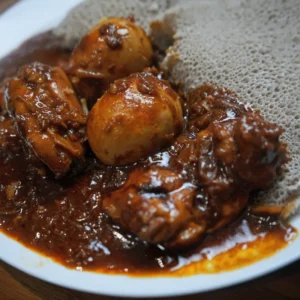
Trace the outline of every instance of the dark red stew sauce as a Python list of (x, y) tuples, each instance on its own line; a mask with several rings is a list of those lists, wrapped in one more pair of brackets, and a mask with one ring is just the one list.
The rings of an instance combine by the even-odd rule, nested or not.
[[(9, 122), (8, 118), (0, 116), (0, 142), (6, 145), (0, 152), (0, 228), (2, 232), (31, 248), (71, 268), (109, 273), (127, 273), (131, 275), (148, 275), (163, 274), (186, 275), (200, 272), (211, 273), (238, 268), (273, 254), (288, 244), (296, 236), (296, 231), (290, 226), (281, 224), (276, 217), (255, 215), (248, 209), (232, 224), (205, 237), (198, 245), (184, 251), (166, 250), (163, 246), (151, 245), (126, 232), (116, 225), (102, 212), (101, 201), (106, 194), (122, 185), (133, 167), (118, 168), (101, 165), (90, 152), (87, 170), (81, 175), (60, 180), (56, 180), (48, 169), (33, 156), (27, 153), (13, 127), (1, 126), (2, 122)], [(21, 65), (34, 61), (55, 65), (64, 66), (69, 56), (69, 52), (59, 48), (59, 40), (53, 39), (50, 35), (44, 34), (27, 42), (9, 56), (0, 62), (0, 80), (13, 76)], [(140, 167), (153, 165), (168, 166), (172, 152), (171, 147), (139, 163)]]

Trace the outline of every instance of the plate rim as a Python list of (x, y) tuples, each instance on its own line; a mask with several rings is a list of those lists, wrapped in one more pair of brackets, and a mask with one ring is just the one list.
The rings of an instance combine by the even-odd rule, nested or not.
[[(2, 246), (5, 242), (10, 245), (14, 244), (13, 249), (20, 251), (19, 261), (10, 251), (3, 255), (3, 250), (0, 249), (0, 259), (17, 269), (29, 275), (39, 279), (65, 288), (93, 294), (120, 297), (143, 298), (154, 297), (152, 298), (179, 296), (208, 292), (237, 285), (268, 274), (292, 263), (300, 259), (300, 253), (296, 253), (295, 248), (300, 249), (300, 238), (299, 236), (285, 248), (267, 258), (263, 259), (248, 266), (231, 271), (209, 274), (200, 274), (188, 276), (176, 277), (158, 276), (150, 277), (134, 277), (123, 275), (106, 274), (86, 271), (82, 272), (66, 268), (47, 257), (27, 248), (21, 244), (0, 232), (0, 242)], [(293, 224), (300, 231), (300, 218), (297, 218), (297, 225)], [(158, 286), (163, 287), (162, 290), (155, 290), (152, 286)], [(205, 286), (201, 286), (201, 282), (205, 281)], [(116, 290), (115, 286), (123, 287)], [(53, 276), (53, 271), (55, 271), (56, 276)], [(28, 259), (32, 261), (28, 265)], [(104, 286), (98, 285), (98, 283), (104, 284)], [(275, 258), (277, 262), (273, 264)], [(135, 289), (137, 285), (140, 289)]]

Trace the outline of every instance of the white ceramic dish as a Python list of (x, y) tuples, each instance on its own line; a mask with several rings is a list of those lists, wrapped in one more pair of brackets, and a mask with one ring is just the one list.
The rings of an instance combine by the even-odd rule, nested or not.
[[(53, 262), (49, 259), (29, 250), (13, 240), (0, 233), (0, 259), (21, 270), (40, 279), (62, 286), (92, 293), (120, 296), (137, 297), (157, 297), (188, 294), (212, 290), (240, 283), (268, 273), (284, 266), (300, 258), (300, 237), (286, 248), (270, 258), (258, 262), (246, 267), (233, 271), (210, 275), (201, 275), (179, 278), (156, 277), (152, 278), (135, 278), (123, 276), (107, 275), (71, 270)], [(24, 0), (0, 17), (0, 36), (1, 42), (0, 57), (4, 56), (25, 40), (36, 34), (49, 29), (58, 24), (69, 10), (81, 0), (46, 0), (40, 1)], [(293, 221), (292, 225), (300, 231), (300, 217)]]

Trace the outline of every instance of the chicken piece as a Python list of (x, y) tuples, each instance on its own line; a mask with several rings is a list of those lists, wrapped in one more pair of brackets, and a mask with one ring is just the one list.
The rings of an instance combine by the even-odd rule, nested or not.
[[(246, 112), (238, 118), (221, 122), (214, 122), (206, 129), (199, 132), (197, 136), (198, 160), (198, 173), (200, 181), (205, 181), (206, 188), (209, 186), (208, 181), (217, 183), (219, 182), (226, 183), (226, 187), (232, 186), (234, 189), (236, 185), (244, 186), (243, 189), (254, 190), (268, 188), (274, 181), (280, 168), (287, 160), (286, 147), (278, 141), (283, 130), (276, 125), (265, 121), (258, 112)], [(219, 190), (224, 195), (224, 184), (220, 186), (214, 187), (212, 193)], [(228, 178), (226, 181), (223, 176)]]
[(204, 130), (200, 131), (195, 139), (180, 140), (181, 144), (176, 146), (182, 148), (173, 159), (173, 164), (179, 165), (188, 170), (190, 176), (194, 172), (193, 178), (196, 178), (193, 183), (199, 187), (203, 198), (208, 204), (207, 208), (212, 212), (209, 224), (209, 231), (215, 230), (227, 224), (237, 217), (247, 204), (250, 192), (255, 190), (268, 188), (274, 181), (281, 167), (287, 159), (285, 146), (278, 141), (282, 130), (274, 124), (265, 121), (258, 112), (247, 112), (242, 114), (239, 118), (213, 122)]
[(281, 168), (288, 160), (286, 145), (282, 144), (279, 139), (283, 131), (282, 129), (275, 124), (265, 121), (258, 112), (257, 112), (243, 114), (237, 121), (235, 134), (234, 136), (239, 154), (235, 163), (235, 171), (249, 187), (254, 190), (268, 188), (275, 180)]
[(239, 102), (236, 94), (230, 90), (225, 88), (220, 88), (210, 84), (206, 83), (195, 89), (188, 95), (189, 116), (188, 125), (189, 132), (198, 132), (208, 127), (212, 122), (228, 120), (237, 118), (241, 116), (241, 114), (247, 111), (251, 111), (250, 109), (245, 107), (242, 103)]
[(147, 170), (137, 169), (132, 172), (123, 187), (111, 193), (109, 197), (105, 198), (103, 202), (103, 209), (112, 219), (118, 223), (125, 229), (139, 236), (141, 239), (151, 243), (162, 243), (168, 247), (180, 247), (198, 241), (206, 229), (206, 215), (200, 210), (194, 208), (194, 201), (196, 194), (196, 187), (190, 184), (186, 183), (180, 174), (172, 170), (161, 168), (151, 168)]
[(88, 141), (93, 151), (102, 162), (109, 165), (119, 165), (130, 164), (153, 153), (157, 150), (171, 143), (176, 136), (181, 132), (183, 124), (181, 101), (177, 93), (173, 91), (168, 82), (159, 79), (150, 73), (143, 72), (133, 74), (124, 79), (120, 79), (111, 84), (109, 89), (97, 103), (90, 112), (88, 117), (87, 128)]
[(72, 81), (79, 95), (87, 100), (90, 107), (94, 104), (97, 99), (108, 89), (110, 83), (117, 79), (125, 77), (136, 72), (140, 72), (146, 67), (150, 65), (153, 56), (152, 47), (149, 39), (143, 29), (136, 25), (132, 19), (116, 18), (111, 17), (103, 19), (84, 36), (74, 50), (70, 60), (68, 74), (72, 76)]
[[(287, 161), (287, 151), (285, 146), (279, 142), (279, 138), (283, 130), (276, 125), (265, 121), (260, 114), (245, 106), (239, 102), (236, 94), (227, 89), (221, 88), (208, 84), (204, 84), (189, 94), (188, 98), (189, 112), (189, 131), (195, 133), (200, 132), (198, 136), (198, 144), (199, 142), (199, 136), (210, 136), (213, 141), (205, 157), (207, 158), (209, 153), (215, 152), (215, 157), (225, 165), (234, 170), (242, 180), (253, 189), (267, 188), (274, 180), (280, 167)], [(195, 152), (192, 156), (189, 150), (182, 162), (187, 161), (186, 156), (189, 155), (195, 159)], [(189, 146), (193, 151), (196, 147)]]
[(197, 159), (196, 163), (197, 183), (201, 191), (202, 197), (207, 204), (207, 208), (210, 212), (209, 227), (208, 232), (216, 230), (224, 226), (236, 218), (247, 205), (249, 198), (249, 191), (237, 175), (234, 170), (236, 158), (239, 154), (239, 150), (236, 146), (233, 136), (235, 131), (235, 120), (231, 120), (220, 124), (217, 122), (212, 124), (206, 129), (199, 132), (195, 140), (195, 151)]
[(48, 66), (38, 63), (23, 66), (18, 73), (18, 77), (9, 81), (7, 89), (7, 107), (10, 114), (15, 122), (19, 132), (27, 144), (33, 151), (37, 157), (43, 161), (56, 176), (61, 176), (65, 174), (70, 170), (72, 163), (82, 161), (84, 157), (84, 149), (86, 116), (85, 116), (66, 75), (62, 69), (57, 67), (52, 68)]

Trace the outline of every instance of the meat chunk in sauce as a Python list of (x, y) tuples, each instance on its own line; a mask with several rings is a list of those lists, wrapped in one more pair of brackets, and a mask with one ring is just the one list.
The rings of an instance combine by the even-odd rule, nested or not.
[(17, 77), (9, 81), (7, 88), (7, 92), (6, 99), (9, 112), (14, 121), (19, 132), (28, 146), (32, 149), (36, 156), (44, 162), (52, 171), (58, 177), (68, 173), (73, 163), (82, 161), (84, 157), (84, 149), (86, 117), (83, 112), (70, 83), (66, 75), (62, 69), (58, 67), (51, 67), (38, 63), (34, 63), (21, 68)]
[[(275, 179), (280, 168), (286, 161), (286, 148), (278, 141), (282, 130), (275, 125), (265, 121), (258, 112), (254, 112), (240, 104), (232, 92), (209, 85), (203, 85), (202, 90), (194, 91), (188, 100), (188, 108), (190, 112), (187, 131), (175, 141), (171, 148), (172, 152), (170, 164), (177, 172), (158, 168), (145, 171), (134, 171), (122, 188), (114, 192), (103, 202), (104, 208), (109, 216), (128, 230), (136, 234), (142, 239), (152, 243), (161, 243), (168, 247), (174, 247), (190, 245), (200, 240), (204, 233), (213, 231), (227, 224), (240, 214), (247, 204), (250, 192), (255, 190), (269, 187)], [(193, 186), (185, 186), (184, 182), (191, 182)]]
[(103, 203), (104, 210), (116, 221), (124, 228), (136, 234), (142, 239), (152, 243), (164, 243), (179, 246), (185, 245), (187, 235), (189, 238), (189, 243), (192, 238), (195, 242), (206, 231), (206, 213), (200, 210), (194, 209), (194, 199), (196, 195), (196, 186), (185, 182), (183, 176), (175, 171), (162, 168), (150, 168), (149, 170), (137, 169), (132, 172), (124, 186), (118, 190), (112, 193), (110, 197), (106, 198)]
[(220, 88), (215, 86), (211, 84), (204, 84), (189, 93), (187, 98), (188, 112), (188, 132), (198, 132), (208, 127), (212, 122), (221, 121), (232, 120), (237, 118), (247, 111), (250, 111), (250, 109), (245, 107), (238, 99), (237, 95), (232, 91), (228, 89), (224, 88)]
[(283, 131), (282, 129), (275, 124), (265, 121), (259, 113), (255, 112), (242, 115), (238, 120), (236, 125), (237, 129), (235, 133), (235, 138), (237, 146), (239, 150), (239, 155), (236, 159), (235, 170), (240, 177), (253, 189), (266, 189), (273, 183), (277, 176), (281, 166), (288, 160), (287, 155), (286, 146), (279, 142), (279, 138)]
[[(268, 188), (275, 179), (280, 168), (287, 160), (286, 147), (279, 140), (283, 130), (276, 125), (272, 123), (265, 121), (259, 112), (246, 107), (239, 102), (237, 96), (231, 91), (227, 89), (219, 88), (209, 84), (206, 84), (191, 93), (188, 100), (190, 111), (188, 126), (188, 131), (197, 134), (197, 140), (198, 148), (203, 150), (207, 148), (206, 153), (203, 153), (202, 161), (213, 153), (217, 163), (221, 162), (224, 168), (231, 168), (238, 178), (233, 178), (235, 182), (243, 181), (247, 187), (253, 190)], [(204, 173), (208, 173), (207, 169)], [(187, 156), (192, 156), (187, 153)]]

